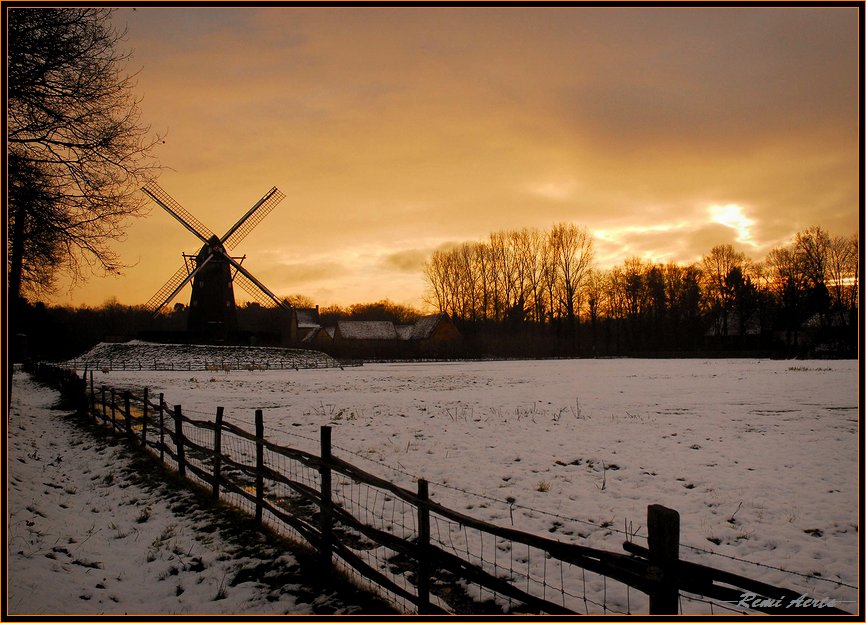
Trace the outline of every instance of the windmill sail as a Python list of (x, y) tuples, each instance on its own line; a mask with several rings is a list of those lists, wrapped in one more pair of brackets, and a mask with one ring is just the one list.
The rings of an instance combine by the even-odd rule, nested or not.
[(154, 182), (152, 182), (141, 189), (147, 194), (158, 204), (203, 242), (206, 242), (215, 235), (204, 225), (178, 203), (165, 191)]
[(236, 246), (285, 198), (285, 194), (274, 187), (245, 214), (221, 239), (223, 244), (227, 250), (231, 250)]
[(174, 296), (174, 293), (180, 289), (186, 283), (189, 272), (185, 266), (181, 266), (179, 270), (157, 291), (145, 305), (145, 308), (153, 314), (155, 314), (163, 307), (169, 303)]
[[(235, 275), (234, 280), (234, 284), (238, 286), (252, 298), (256, 302), (263, 307), (267, 307), (272, 305), (276, 302), (258, 286), (242, 273), (238, 271)], [(284, 305), (282, 302), (279, 302), (280, 307)]]
[(214, 339), (225, 339), (238, 331), (236, 309), (233, 286), (235, 282), (258, 302), (268, 306), (273, 303), (280, 307), (289, 308), (286, 304), (228, 254), (228, 250), (234, 247), (250, 233), (274, 208), (286, 196), (274, 186), (254, 205), (220, 238), (187, 211), (156, 183), (151, 183), (141, 189), (204, 244), (195, 257), (185, 255), (195, 267), (190, 270), (190, 263), (179, 269), (145, 305), (154, 315), (172, 300), (188, 283), (192, 281), (187, 331)]

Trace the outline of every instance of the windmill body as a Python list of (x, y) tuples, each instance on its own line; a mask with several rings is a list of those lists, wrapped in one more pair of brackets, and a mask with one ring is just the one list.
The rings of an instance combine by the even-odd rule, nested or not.
[(226, 253), (217, 236), (213, 236), (201, 249), (193, 261), (195, 266), (202, 265), (209, 256), (214, 256), (193, 278), (187, 320), (187, 329), (189, 333), (215, 339), (228, 339), (238, 331), (238, 325), (233, 285), (232, 266), (225, 258)]
[(187, 325), (188, 341), (229, 342), (238, 334), (238, 323), (233, 284), (237, 284), (261, 304), (280, 307), (290, 311), (289, 307), (240, 264), (244, 258), (234, 258), (228, 253), (285, 197), (275, 186), (251, 208), (221, 238), (214, 234), (156, 184), (151, 183), (141, 189), (204, 244), (196, 255), (183, 254), (184, 264), (148, 302), (145, 306), (155, 315), (173, 300), (188, 283), (192, 282)]

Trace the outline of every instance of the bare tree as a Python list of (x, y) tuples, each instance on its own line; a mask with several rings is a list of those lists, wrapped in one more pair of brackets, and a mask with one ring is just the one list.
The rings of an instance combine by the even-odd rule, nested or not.
[(856, 235), (850, 236), (835, 236), (830, 240), (827, 261), (827, 278), (834, 306), (844, 323), (846, 312), (854, 309), (857, 301), (858, 277), (859, 242)]
[[(53, 190), (42, 165), (20, 157), (13, 149), (8, 155), (8, 203), (17, 209), (9, 210), (9, 245), (7, 249), (9, 266), (9, 288), (11, 293), (20, 293), (22, 281), (28, 284), (28, 289), (33, 292), (44, 292), (53, 289), (56, 268), (62, 264), (62, 247), (54, 231), (68, 227), (66, 215), (57, 210)], [(25, 249), (28, 256), (25, 261)]]
[(433, 306), (440, 312), (449, 313), (448, 296), (446, 291), (447, 279), (447, 252), (444, 250), (435, 250), (432, 254), (430, 260), (425, 263), (424, 272), (429, 288), (425, 301)]
[[(8, 52), (7, 153), (10, 159), (8, 201), (10, 299), (17, 300), (21, 293), (53, 286), (53, 272), (65, 269), (74, 280), (84, 279), (86, 267), (116, 274), (123, 266), (113, 244), (124, 237), (123, 224), (129, 216), (142, 216), (145, 204), (138, 188), (158, 170), (151, 153), (160, 138), (151, 136), (149, 127), (141, 124), (138, 103), (133, 97), (134, 77), (123, 73), (129, 55), (117, 48), (125, 34), (112, 26), (112, 10), (101, 8), (8, 8)], [(46, 245), (52, 250), (51, 261), (39, 267)]]
[(794, 242), (794, 250), (802, 271), (812, 288), (825, 288), (828, 268), (828, 263), (831, 241), (829, 234), (819, 226), (814, 226), (796, 234)]
[(717, 332), (723, 336), (728, 336), (728, 316), (734, 304), (735, 294), (729, 283), (728, 277), (735, 268), (745, 275), (749, 266), (749, 261), (745, 254), (737, 251), (730, 244), (713, 246), (709, 254), (703, 257), (702, 262), (704, 280), (704, 292), (711, 311), (717, 321)]
[(549, 243), (552, 249), (556, 267), (559, 286), (559, 300), (564, 316), (571, 324), (576, 321), (578, 312), (578, 294), (586, 276), (592, 265), (593, 255), (593, 248), (592, 239), (585, 228), (573, 224), (561, 223), (554, 225), (550, 232)]
[(804, 320), (804, 295), (807, 279), (802, 268), (802, 263), (798, 261), (795, 251), (790, 245), (771, 249), (766, 258), (766, 266), (769, 272), (769, 283), (780, 307), (781, 317), (786, 333), (786, 342), (790, 345), (797, 345), (799, 340), (799, 333), (801, 325)]

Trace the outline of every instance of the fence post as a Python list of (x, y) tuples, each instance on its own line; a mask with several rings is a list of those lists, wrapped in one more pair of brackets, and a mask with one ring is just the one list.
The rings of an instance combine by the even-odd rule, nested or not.
[(94, 390), (93, 370), (90, 370), (90, 409), (91, 415), (95, 420), (97, 419), (96, 412), (96, 398)]
[(263, 418), (263, 413), (261, 409), (256, 409), (255, 414), (256, 455), (256, 499), (255, 520), (257, 524), (261, 524), (262, 520), (263, 484), (264, 469), (263, 440), (264, 435)]
[(430, 603), (429, 587), (430, 571), (430, 524), (429, 507), (427, 503), (429, 499), (428, 482), (421, 478), (418, 482), (418, 495), (419, 499), (418, 510), (418, 550), (417, 560), (418, 564), (417, 575), (417, 582), (418, 614), (428, 614)]
[(106, 406), (106, 390), (105, 386), (101, 386), (101, 392), (102, 414), (102, 420), (104, 424), (107, 419)]
[(130, 391), (126, 390), (123, 395), (124, 401), (124, 407), (125, 429), (127, 437), (132, 441), (132, 432), (131, 417), (130, 404), (131, 396)]
[(175, 429), (175, 441), (177, 449), (177, 455), (178, 471), (181, 477), (185, 477), (186, 469), (185, 462), (183, 436), (182, 425), (182, 409), (181, 405), (174, 405)]
[(331, 455), (331, 426), (322, 426), (320, 430), (321, 452), (321, 464), (320, 468), (321, 482), (321, 502), (320, 525), (321, 539), (320, 562), (324, 568), (330, 567), (332, 559), (332, 492), (331, 471), (330, 467)]
[(147, 429), (148, 401), (148, 389), (146, 386), (143, 391), (143, 398), (142, 421), (142, 435), (141, 442), (142, 448), (147, 449), (147, 443), (146, 439)]
[(116, 401), (115, 390), (113, 387), (111, 390), (111, 410), (112, 432), (116, 431), (117, 427), (116, 422)]
[(679, 558), (679, 545), (680, 517), (678, 512), (658, 504), (648, 505), (647, 518), (649, 558), (651, 563), (661, 570), (661, 583), (658, 589), (650, 593), (650, 614), (674, 615), (678, 614), (679, 588), (676, 568)]
[(164, 394), (160, 392), (159, 397), (159, 419), (160, 441), (159, 445), (160, 457), (160, 461), (164, 463), (164, 451), (165, 447), (164, 438), (164, 434), (165, 430), (164, 425)]
[(83, 418), (87, 416), (87, 412), (89, 407), (89, 401), (87, 395), (87, 368), (86, 366), (80, 379), (75, 371), (71, 372), (70, 384), (73, 389), (75, 406), (77, 415)]
[(224, 408), (218, 405), (216, 413), (214, 437), (213, 483), (212, 494), (213, 500), (218, 500), (219, 496), (219, 489), (221, 466), (221, 433)]

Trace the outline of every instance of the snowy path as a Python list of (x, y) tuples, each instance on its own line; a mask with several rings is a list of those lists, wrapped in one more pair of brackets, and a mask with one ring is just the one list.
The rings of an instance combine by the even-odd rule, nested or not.
[(65, 412), (51, 409), (59, 394), (33, 382), (26, 374), (16, 372), (6, 432), (8, 476), (7, 542), (8, 554), (8, 614), (218, 614), (225, 613), (278, 614), (386, 612), (385, 607), (347, 586), (334, 590), (317, 585), (316, 573), (295, 555), (280, 548), (234, 516), (215, 512), (191, 493), (139, 475), (142, 462), (109, 437), (78, 427)]

